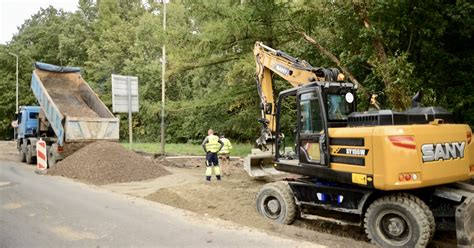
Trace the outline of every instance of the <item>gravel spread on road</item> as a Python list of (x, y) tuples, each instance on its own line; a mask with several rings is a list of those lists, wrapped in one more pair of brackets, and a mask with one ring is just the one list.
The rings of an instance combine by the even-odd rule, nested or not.
[(48, 170), (47, 174), (52, 175), (62, 176), (75, 179), (84, 182), (97, 185), (138, 181), (156, 178), (170, 174), (162, 165), (124, 148), (121, 144), (114, 142), (99, 141), (87, 145), (58, 163), (53, 167)]

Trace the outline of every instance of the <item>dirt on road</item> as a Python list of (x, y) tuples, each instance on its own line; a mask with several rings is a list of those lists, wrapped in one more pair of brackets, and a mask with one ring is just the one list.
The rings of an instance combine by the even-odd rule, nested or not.
[[(145, 197), (146, 199), (188, 210), (201, 214), (231, 221), (240, 224), (280, 234), (292, 238), (305, 240), (338, 247), (345, 247), (349, 246), (348, 239), (341, 239), (341, 237), (351, 238), (362, 242), (358, 243), (358, 247), (370, 246), (365, 240), (365, 236), (363, 230), (351, 227), (343, 227), (330, 223), (324, 222), (316, 222), (301, 220), (297, 220), (294, 224), (289, 226), (276, 224), (264, 218), (258, 214), (255, 208), (255, 196), (265, 181), (249, 180), (246, 174), (240, 173), (225, 177), (221, 182), (215, 181), (208, 183), (203, 179), (193, 183), (160, 189), (156, 192)], [(202, 175), (202, 170), (191, 169)], [(324, 233), (337, 235), (327, 235)], [(315, 229), (320, 232), (314, 232)]]
[[(243, 169), (242, 161), (236, 160), (226, 165), (221, 165), (224, 177), (221, 182), (214, 180), (209, 183), (204, 180), (204, 159), (194, 159), (158, 158), (157, 160), (165, 164), (166, 168), (170, 168), (175, 178), (188, 178), (186, 183), (181, 182), (175, 185), (169, 184), (163, 187), (159, 187), (156, 192), (145, 196), (146, 199), (159, 202), (205, 215), (231, 221), (240, 224), (280, 234), (292, 238), (315, 242), (329, 246), (342, 247), (354, 246), (359, 247), (371, 247), (363, 228), (359, 226), (347, 225), (340, 225), (333, 222), (322, 220), (297, 219), (292, 225), (282, 225), (276, 224), (264, 218), (257, 213), (255, 206), (255, 198), (258, 191), (264, 184), (278, 179), (267, 178), (263, 180), (258, 180), (249, 177)], [(431, 243), (429, 247), (455, 247), (455, 237), (453, 232), (436, 232), (435, 241)], [(166, 176), (153, 182), (141, 182), (140, 187), (149, 187), (166, 178)], [(195, 180), (189, 179), (190, 174)], [(134, 195), (133, 191), (127, 193)]]
[(19, 153), (17, 149), (16, 148), (16, 141), (0, 141), (0, 161), (19, 161)]
[[(205, 163), (203, 158), (185, 158), (173, 157), (169, 158), (157, 157), (136, 154), (120, 147), (115, 147), (116, 150), (106, 150), (100, 142), (86, 150), (81, 150), (62, 161), (52, 170), (57, 175), (65, 175), (86, 182), (102, 185), (101, 187), (120, 193), (139, 197), (195, 212), (204, 216), (219, 218), (246, 226), (253, 227), (275, 234), (295, 239), (299, 239), (333, 247), (373, 247), (366, 238), (363, 228), (349, 225), (339, 225), (329, 221), (319, 220), (298, 219), (291, 225), (282, 225), (276, 224), (260, 216), (255, 209), (255, 197), (261, 186), (276, 179), (255, 180), (247, 175), (240, 160), (235, 160), (221, 166), (223, 177), (222, 181), (213, 180), (209, 183), (204, 180)], [(437, 232), (430, 247), (455, 247), (455, 235), (451, 232)], [(13, 149), (5, 149), (4, 152), (14, 153), (14, 143), (10, 143)], [(102, 164), (117, 164), (116, 167), (102, 167)], [(4, 157), (17, 158), (12, 156), (0, 155)], [(92, 163), (100, 165), (92, 168)], [(156, 172), (149, 168), (158, 168)]]
[[(234, 160), (221, 166), (223, 176), (222, 181), (216, 181), (214, 177), (210, 183), (204, 180), (205, 159), (189, 158), (184, 159), (159, 157), (155, 160), (163, 164), (173, 174), (153, 180), (123, 184), (104, 185), (105, 187), (118, 192), (143, 197), (148, 200), (155, 201), (201, 214), (205, 216), (210, 216), (234, 222), (243, 225), (257, 228), (292, 238), (316, 242), (320, 244), (337, 247), (346, 247), (351, 246), (355, 243), (359, 247), (371, 247), (366, 239), (363, 229), (351, 226), (341, 226), (326, 221), (302, 220), (296, 220), (293, 225), (282, 225), (276, 224), (260, 216), (255, 209), (255, 197), (261, 186), (276, 179), (255, 180), (249, 177), (244, 170), (241, 160)], [(155, 189), (151, 193), (148, 189)]]

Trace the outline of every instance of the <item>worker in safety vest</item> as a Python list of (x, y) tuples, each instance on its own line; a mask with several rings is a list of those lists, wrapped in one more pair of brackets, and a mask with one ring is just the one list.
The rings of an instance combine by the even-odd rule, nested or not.
[(232, 145), (229, 139), (225, 138), (225, 135), (221, 134), (220, 139), (223, 143), (224, 144), (222, 148), (219, 152), (219, 160), (220, 158), (223, 164), (227, 164), (230, 160), (230, 152), (232, 148)]
[(213, 129), (209, 129), (208, 131), (208, 135), (204, 140), (202, 143), (203, 148), (206, 153), (206, 180), (210, 182), (212, 174), (213, 170), (215, 175), (217, 179), (217, 180), (221, 180), (221, 176), (220, 169), (218, 161), (218, 155), (217, 155), (224, 145), (224, 143), (220, 140), (218, 136), (214, 135)]

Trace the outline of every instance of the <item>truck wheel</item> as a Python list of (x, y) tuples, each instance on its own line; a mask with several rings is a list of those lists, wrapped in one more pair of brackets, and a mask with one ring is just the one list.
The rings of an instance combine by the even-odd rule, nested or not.
[(412, 195), (401, 193), (383, 197), (375, 201), (370, 205), (365, 214), (364, 224), (365, 230), (372, 243), (382, 247), (426, 247), (434, 231), (434, 220), (433, 215), (426, 204), (418, 198)]
[(278, 223), (285, 224), (291, 224), (295, 220), (297, 213), (297, 206), (296, 206), (293, 194), (287, 182), (280, 181), (280, 182), (271, 183), (264, 185), (258, 193), (256, 199), (256, 203), (257, 211), (265, 217), (274, 221)]
[(19, 154), (19, 158), (20, 162), (26, 162), (26, 153), (24, 151), (22, 146), (24, 145), (20, 145)]
[(57, 162), (53, 152), (51, 151), (48, 152), (47, 160), (47, 164), (48, 168), (49, 168), (53, 167), (56, 163)]
[(27, 146), (26, 159), (26, 163), (29, 164), (34, 164), (34, 157), (36, 157), (32, 155), (33, 153), (32, 149), (33, 149), (31, 144), (28, 144)]

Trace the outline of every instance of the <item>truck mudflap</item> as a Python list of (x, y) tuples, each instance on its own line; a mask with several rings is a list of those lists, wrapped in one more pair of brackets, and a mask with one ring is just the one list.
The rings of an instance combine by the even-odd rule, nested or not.
[(457, 241), (458, 247), (474, 247), (474, 198), (468, 198), (456, 208), (455, 220)]
[(460, 182), (452, 184), (448, 186), (439, 188), (435, 190), (435, 195), (442, 198), (451, 200), (452, 201), (459, 202), (455, 210), (455, 222), (457, 241), (457, 247), (474, 247), (474, 186), (472, 181), (468, 181), (466, 182)]

